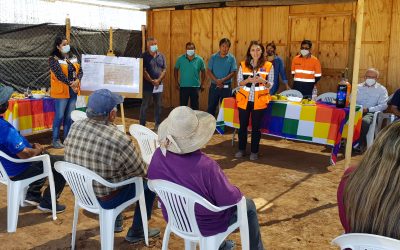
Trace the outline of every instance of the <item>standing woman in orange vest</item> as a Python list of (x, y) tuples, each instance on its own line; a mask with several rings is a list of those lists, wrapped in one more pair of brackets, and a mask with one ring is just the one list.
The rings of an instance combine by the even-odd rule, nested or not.
[(237, 91), (236, 96), (237, 105), (239, 110), (239, 116), (240, 126), (238, 135), (239, 137), (239, 150), (235, 155), (236, 158), (240, 158), (246, 155), (247, 133), (247, 127), (248, 129), (250, 114), (252, 119), (251, 148), (250, 160), (258, 160), (259, 144), (261, 137), (260, 128), (264, 112), (270, 100), (269, 90), (272, 86), (274, 81), (274, 70), (271, 62), (266, 61), (264, 56), (265, 50), (263, 45), (257, 41), (251, 41), (246, 54), (246, 60), (240, 63), (237, 80), (238, 84), (241, 88)]
[(63, 124), (64, 140), (67, 136), (71, 125), (72, 124), (71, 113), (75, 108), (77, 96), (79, 89), (80, 81), (83, 75), (77, 57), (70, 52), (70, 46), (67, 40), (64, 36), (57, 36), (49, 59), (50, 71), (50, 81), (51, 87), (50, 94), (52, 98), (55, 98), (55, 116), (53, 121), (52, 136), (52, 146), (55, 148), (63, 148), (59, 135), (61, 124)]

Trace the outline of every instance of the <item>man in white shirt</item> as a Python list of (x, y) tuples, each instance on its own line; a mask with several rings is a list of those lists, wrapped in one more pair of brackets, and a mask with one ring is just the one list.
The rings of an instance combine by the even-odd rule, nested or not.
[(369, 68), (365, 74), (365, 81), (358, 85), (357, 104), (363, 106), (363, 116), (361, 129), (360, 140), (360, 149), (362, 153), (365, 150), (367, 145), (366, 142), (366, 136), (368, 132), (370, 126), (373, 120), (374, 113), (379, 111), (383, 111), (387, 108), (388, 94), (387, 89), (383, 86), (377, 82), (379, 75), (379, 71), (374, 68)]

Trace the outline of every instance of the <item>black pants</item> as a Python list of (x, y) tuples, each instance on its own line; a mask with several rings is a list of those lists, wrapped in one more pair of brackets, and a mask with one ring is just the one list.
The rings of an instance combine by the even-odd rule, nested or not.
[(247, 142), (247, 136), (250, 114), (251, 114), (252, 123), (251, 140), (251, 153), (258, 153), (259, 149), (259, 143), (261, 138), (261, 134), (260, 130), (263, 114), (265, 109), (258, 110), (254, 110), (254, 102), (248, 102), (246, 110), (239, 108), (239, 116), (240, 126), (238, 134), (239, 140), (239, 150), (245, 151)]
[(219, 104), (220, 103), (221, 103), (223, 98), (226, 98), (231, 96), (231, 89), (229, 85), (229, 88), (217, 88), (217, 85), (215, 84), (211, 84), (209, 91), (208, 103), (208, 107), (207, 112), (212, 115), (215, 116), (216, 109)]
[[(51, 203), (50, 187), (48, 186), (44, 191), (42, 197), (41, 190), (47, 178), (43, 178), (34, 182), (30, 184), (27, 193), (27, 197), (33, 197), (45, 200), (46, 202)], [(57, 161), (63, 161), (64, 157), (62, 156), (50, 155), (50, 158), (52, 169), (54, 179), (56, 196), (58, 198), (64, 188), (66, 182), (63, 176), (58, 172), (54, 168), (54, 163)], [(37, 162), (33, 162), (32, 165), (23, 172), (18, 175), (11, 178), (11, 180), (16, 181), (26, 179), (43, 173), (43, 164), (42, 160)]]
[(188, 106), (189, 100), (190, 97), (190, 107), (194, 110), (199, 110), (199, 88), (197, 87), (181, 87), (180, 90), (180, 106)]
[(311, 98), (312, 96), (313, 89), (315, 84), (314, 82), (306, 82), (294, 81), (293, 85), (293, 89), (297, 90), (301, 92), (303, 96), (303, 98)]

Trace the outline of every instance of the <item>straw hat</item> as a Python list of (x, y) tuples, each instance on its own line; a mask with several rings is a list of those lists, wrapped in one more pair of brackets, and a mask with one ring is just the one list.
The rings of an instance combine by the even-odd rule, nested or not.
[(158, 137), (163, 154), (166, 155), (166, 150), (179, 154), (184, 154), (196, 151), (208, 143), (214, 133), (216, 126), (216, 121), (214, 116), (202, 111), (195, 111), (186, 106), (181, 106), (172, 110), (168, 117), (161, 123), (158, 129)]

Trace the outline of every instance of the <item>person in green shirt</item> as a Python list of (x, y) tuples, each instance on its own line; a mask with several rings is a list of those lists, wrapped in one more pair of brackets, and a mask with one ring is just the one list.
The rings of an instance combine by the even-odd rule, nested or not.
[[(188, 42), (186, 45), (186, 53), (178, 57), (174, 69), (174, 75), (175, 81), (177, 88), (180, 92), (180, 106), (187, 106), (190, 98), (190, 105), (193, 110), (199, 110), (199, 90), (204, 91), (205, 70), (205, 66), (204, 61), (199, 55), (195, 54), (195, 46), (193, 42)], [(200, 76), (200, 71), (201, 73), (201, 79)]]

